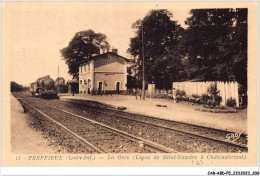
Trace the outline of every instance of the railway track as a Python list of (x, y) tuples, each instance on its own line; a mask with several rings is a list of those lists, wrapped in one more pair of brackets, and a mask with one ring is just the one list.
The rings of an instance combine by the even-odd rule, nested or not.
[(100, 113), (107, 115), (112, 116), (119, 118), (130, 119), (137, 122), (145, 124), (148, 124), (157, 127), (162, 127), (166, 129), (173, 130), (174, 130), (185, 133), (189, 135), (194, 135), (211, 140), (220, 142), (224, 143), (228, 143), (228, 144), (245, 148), (247, 147), (247, 135), (243, 133), (240, 133), (240, 137), (237, 139), (231, 140), (227, 138), (227, 135), (233, 133), (237, 133), (239, 132), (235, 132), (218, 129), (202, 126), (180, 122), (148, 116), (140, 115), (127, 112), (114, 109), (103, 109), (94, 107), (87, 107), (86, 104), (82, 104), (77, 102), (74, 103), (77, 105), (71, 105), (75, 107), (80, 107), (85, 110)]
[[(18, 99), (25, 108), (30, 111), (31, 110), (35, 111), (56, 125), (60, 127), (89, 148), (94, 153), (153, 153), (157, 152), (164, 153), (173, 153), (177, 151), (166, 147), (155, 143), (154, 142), (137, 137), (111, 127), (81, 116), (67, 111), (46, 105), (47, 106), (43, 106), (35, 101), (28, 100), (24, 100), (22, 97)], [(55, 114), (55, 116), (52, 115)]]
[[(172, 148), (176, 151), (183, 152), (247, 152), (247, 148), (245, 144), (241, 143), (227, 141), (210, 137), (213, 135), (201, 135), (202, 132), (197, 129), (198, 132), (194, 134), (191, 132), (170, 127), (157, 122), (156, 120), (164, 120), (151, 118), (155, 120), (152, 124), (145, 119), (150, 117), (145, 117), (141, 120), (134, 119), (132, 114), (128, 117), (123, 116), (120, 111), (110, 110), (106, 110), (109, 112), (105, 112), (100, 109), (95, 108), (95, 109), (84, 106), (77, 104), (75, 106), (74, 108), (69, 108), (71, 114), (71, 111), (82, 116), (87, 116), (93, 120), (94, 120), (125, 132), (154, 142), (162, 144), (168, 148)], [(57, 100), (50, 101), (38, 100), (42, 103), (47, 104), (52, 107), (56, 107), (57, 109), (62, 110), (67, 103), (59, 101), (58, 100), (59, 104), (57, 104)], [(221, 133), (215, 129), (203, 128), (203, 133), (205, 133), (207, 129), (209, 129), (208, 134), (213, 131), (215, 132), (215, 136)], [(193, 132), (195, 127), (191, 125)], [(220, 130), (222, 134), (226, 131)], [(140, 117), (138, 114), (135, 118)], [(57, 108), (58, 105), (61, 108)], [(166, 120), (165, 123), (169, 121)], [(187, 126), (189, 124), (184, 124)]]

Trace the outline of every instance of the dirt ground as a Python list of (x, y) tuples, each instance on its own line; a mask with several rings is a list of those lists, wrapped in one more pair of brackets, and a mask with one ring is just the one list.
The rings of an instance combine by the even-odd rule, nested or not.
[(50, 143), (45, 139), (43, 137), (40, 131), (36, 131), (28, 125), (27, 120), (27, 114), (23, 113), (23, 109), (20, 103), (11, 95), (11, 148), (11, 152), (17, 154), (52, 154), (56, 153), (54, 149), (50, 146), (48, 144)]
[[(135, 96), (115, 95), (102, 96), (82, 95), (76, 95), (74, 96), (62, 96), (61, 100), (73, 98), (74, 99), (85, 99), (98, 101), (103, 103), (112, 105), (116, 107), (121, 106), (127, 107), (126, 111), (136, 113), (158, 117), (172, 120), (181, 121), (193, 124), (216, 128), (230, 131), (247, 133), (247, 109), (239, 110), (238, 113), (219, 113), (203, 112), (195, 110), (197, 108), (203, 105), (191, 105), (190, 103), (184, 102), (175, 103), (173, 100), (165, 99), (152, 99), (147, 97), (145, 101), (138, 99), (137, 101)], [(156, 107), (157, 104), (163, 105), (167, 105), (167, 107)]]

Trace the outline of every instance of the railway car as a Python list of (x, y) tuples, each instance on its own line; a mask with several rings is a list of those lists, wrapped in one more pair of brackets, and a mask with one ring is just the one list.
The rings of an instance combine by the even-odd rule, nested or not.
[(31, 92), (34, 97), (35, 95), (36, 86), (35, 83), (31, 83), (30, 86), (30, 94)]
[(30, 92), (32, 93), (32, 97), (33, 96), (44, 98), (57, 98), (57, 92), (54, 85), (54, 80), (50, 78), (50, 76), (48, 75), (37, 79), (35, 82), (30, 84)]

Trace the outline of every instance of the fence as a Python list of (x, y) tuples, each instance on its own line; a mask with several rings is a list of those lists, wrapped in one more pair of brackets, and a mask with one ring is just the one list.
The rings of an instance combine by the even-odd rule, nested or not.
[(173, 88), (175, 88), (175, 90), (183, 90), (186, 92), (187, 96), (191, 96), (194, 94), (200, 96), (203, 94), (208, 94), (208, 87), (212, 84), (216, 83), (217, 85), (218, 90), (220, 91), (218, 95), (222, 97), (221, 105), (224, 106), (226, 105), (227, 101), (227, 99), (231, 98), (236, 100), (236, 106), (239, 106), (238, 84), (237, 82), (231, 82), (213, 81), (209, 81), (205, 82), (173, 82)]
[[(153, 88), (150, 92), (149, 88), (148, 91), (146, 88), (145, 92), (145, 96), (148, 98), (172, 98), (172, 90), (163, 90), (155, 89), (153, 86)], [(136, 95), (136, 93), (139, 97), (142, 91), (141, 89), (130, 89), (132, 90), (127, 90), (126, 93), (128, 95)]]
[(172, 97), (172, 90), (164, 90), (154, 89), (153, 92), (150, 92), (146, 90), (146, 97), (151, 98), (168, 98)]

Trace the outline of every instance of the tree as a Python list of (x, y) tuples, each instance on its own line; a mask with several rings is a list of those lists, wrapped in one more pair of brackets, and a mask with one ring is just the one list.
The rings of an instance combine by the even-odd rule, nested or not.
[(65, 83), (65, 79), (63, 77), (59, 77), (55, 80), (54, 85), (56, 88), (60, 85), (64, 85)]
[(104, 51), (105, 50), (109, 50), (110, 47), (108, 42), (106, 40), (107, 36), (104, 34), (100, 33), (96, 33), (92, 30), (87, 30), (85, 31), (77, 32), (74, 37), (70, 42), (68, 46), (62, 49), (61, 48), (61, 53), (69, 68), (69, 69), (68, 73), (73, 76), (73, 79), (77, 79), (78, 81), (78, 70), (79, 62), (85, 60), (90, 59), (96, 54), (100, 54), (100, 49)]
[(208, 92), (212, 98), (213, 100), (214, 105), (216, 102), (217, 97), (220, 91), (218, 89), (216, 81), (215, 83), (212, 83), (208, 88)]
[(247, 9), (194, 9), (189, 12), (193, 15), (185, 21), (188, 26), (189, 26), (187, 30), (188, 58), (186, 69), (190, 79), (197, 78), (205, 80), (228, 80), (229, 76), (230, 75), (234, 74), (238, 82), (244, 85), (247, 85)]
[(248, 10), (246, 9), (235, 9), (234, 14), (235, 12), (235, 16), (236, 24), (234, 28), (233, 43), (233, 48), (231, 48), (232, 52), (234, 53), (233, 70), (235, 76), (238, 81), (239, 82), (246, 87), (247, 87), (247, 66), (248, 58), (247, 54), (248, 44), (247, 39), (248, 41), (248, 20), (247, 22)]
[(21, 91), (29, 89), (28, 87), (25, 87), (13, 81), (11, 81), (10, 88), (11, 88), (11, 92), (14, 92)]
[(145, 78), (146, 82), (150, 83), (154, 82), (157, 88), (161, 89), (166, 88), (167, 89), (171, 87), (173, 81), (179, 72), (179, 68), (182, 56), (181, 55), (182, 53), (178, 45), (181, 40), (184, 29), (175, 21), (171, 21), (172, 13), (167, 10), (152, 10), (141, 20), (137, 20), (132, 26), (136, 31), (136, 36), (130, 40), (130, 47), (128, 51), (136, 60), (136, 68), (139, 69), (138, 76), (142, 77), (142, 37), (142, 26), (143, 28), (144, 49), (145, 67)]

